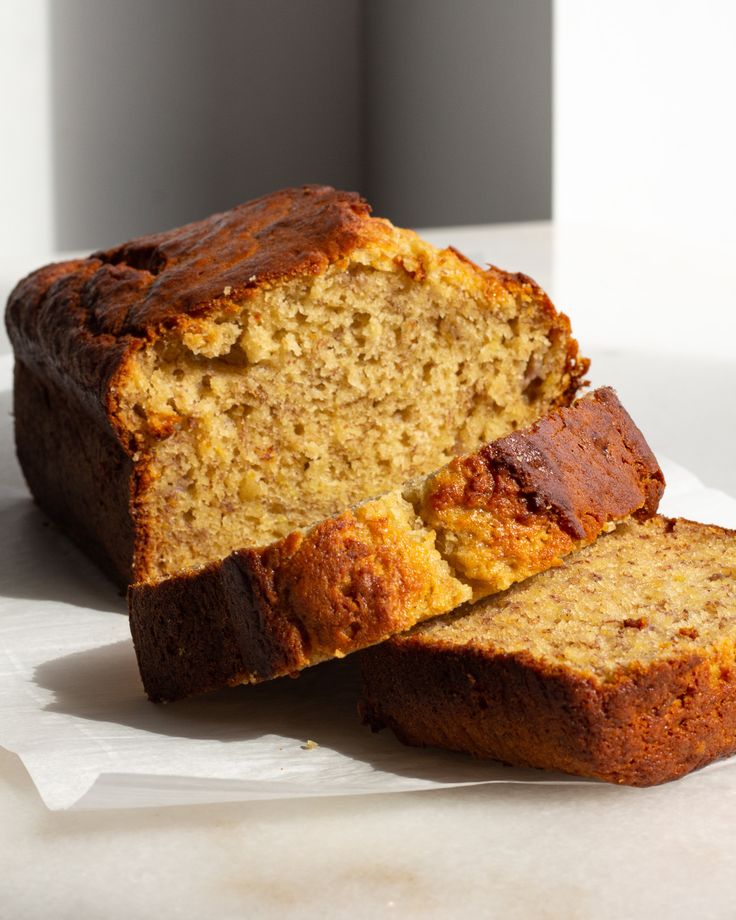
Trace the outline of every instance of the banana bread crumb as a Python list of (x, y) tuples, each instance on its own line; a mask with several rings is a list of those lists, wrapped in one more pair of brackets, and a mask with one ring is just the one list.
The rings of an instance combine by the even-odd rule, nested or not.
[(361, 655), (364, 685), (361, 706), (363, 718), (375, 727), (390, 726), (401, 740), (414, 745), (433, 745), (518, 765), (555, 769), (623, 784), (649, 785), (673, 779), (736, 750), (736, 533), (712, 526), (658, 517), (644, 523), (629, 522), (566, 559), (564, 565), (510, 588), (507, 592), (421, 626)]

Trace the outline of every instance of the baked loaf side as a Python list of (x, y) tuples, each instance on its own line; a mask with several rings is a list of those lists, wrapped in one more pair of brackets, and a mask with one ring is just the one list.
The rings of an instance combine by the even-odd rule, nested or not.
[[(420, 480), (261, 549), (243, 549), (203, 569), (154, 583), (134, 585), (129, 592), (130, 623), (144, 685), (152, 700), (169, 700), (230, 684), (255, 682), (283, 675), (381, 641), (418, 623), (561, 562), (561, 558), (631, 513), (653, 515), (663, 488), (662, 474), (645, 442), (611, 390), (604, 388), (578, 401), (573, 407), (556, 410), (540, 422), (455, 461), (435, 475)], [(465, 547), (466, 555), (484, 562), (469, 574), (449, 546), (454, 539)], [(443, 539), (436, 539), (433, 499), (442, 483)], [(447, 483), (465, 482), (449, 495)], [(595, 481), (595, 488), (580, 485), (585, 477)]]
[(588, 362), (580, 358), (567, 320), (530, 279), (491, 268), (484, 271), (451, 250), (437, 250), (412, 233), (370, 216), (368, 205), (357, 196), (320, 186), (281, 191), (183, 228), (134, 241), (81, 260), (43, 268), (19, 284), (9, 300), (7, 322), (16, 357), (15, 410), (18, 455), (32, 491), (41, 506), (122, 582), (160, 578), (222, 556), (238, 547), (263, 545), (434, 468), (573, 399)]
[(434, 620), (362, 654), (363, 695), (360, 707), (364, 720), (377, 729), (389, 725), (405, 744), (438, 746), (516, 765), (555, 769), (621, 784), (645, 786), (673, 779), (736, 750), (736, 531), (657, 516), (646, 523), (629, 522), (567, 559), (563, 567), (543, 573), (475, 606)]
[(242, 549), (200, 571), (176, 576), (157, 584), (134, 585), (129, 590), (130, 625), (144, 686), (152, 701), (169, 701), (195, 693), (292, 674), (303, 668), (377, 642), (428, 617), (451, 610), (471, 597), (471, 590), (457, 579), (435, 548), (432, 534), (425, 528), (399, 490), (321, 523), (306, 533), (295, 533), (263, 549)]

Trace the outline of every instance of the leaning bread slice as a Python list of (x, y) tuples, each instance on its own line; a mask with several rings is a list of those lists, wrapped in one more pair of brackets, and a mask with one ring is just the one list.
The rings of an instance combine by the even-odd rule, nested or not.
[(143, 238), (77, 260), (40, 269), (19, 284), (8, 301), (7, 325), (15, 353), (14, 413), (18, 456), (32, 493), (40, 506), (119, 582), (158, 579), (222, 557), (241, 546), (262, 546), (442, 465), (455, 456), (536, 419), (551, 407), (572, 402), (588, 363), (580, 357), (567, 320), (528, 277), (476, 266), (451, 249), (439, 250), (385, 220), (371, 217), (368, 205), (356, 194), (312, 186), (277, 192), (185, 227)]
[(566, 560), (563, 567), (545, 572), (471, 608), (432, 621), (363, 654), (363, 718), (376, 728), (389, 725), (403, 742), (415, 745), (431, 745), (517, 765), (555, 769), (616, 783), (644, 786), (674, 779), (721, 756), (736, 752), (736, 531), (658, 516), (644, 523), (628, 522)]
[(655, 512), (664, 481), (654, 456), (611, 389), (600, 389), (571, 407), (554, 411), (527, 429), (508, 435), (467, 456), (459, 457), (438, 472), (261, 549), (244, 549), (192, 573), (134, 586), (129, 591), (130, 623), (145, 688), (153, 700), (169, 700), (231, 684), (259, 682), (380, 642), (421, 622), (555, 565), (569, 552), (594, 540), (603, 530), (634, 512), (645, 518)]

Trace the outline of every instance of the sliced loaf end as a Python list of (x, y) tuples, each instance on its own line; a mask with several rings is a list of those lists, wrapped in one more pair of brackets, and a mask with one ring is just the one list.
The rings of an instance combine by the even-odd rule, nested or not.
[(569, 558), (561, 568), (551, 570), (471, 607), (435, 620), (362, 654), (364, 719), (375, 727), (390, 726), (405, 743), (442, 747), (516, 765), (555, 769), (621, 784), (645, 786), (673, 779), (736, 750), (736, 532), (711, 526), (657, 517), (645, 523), (629, 522)]

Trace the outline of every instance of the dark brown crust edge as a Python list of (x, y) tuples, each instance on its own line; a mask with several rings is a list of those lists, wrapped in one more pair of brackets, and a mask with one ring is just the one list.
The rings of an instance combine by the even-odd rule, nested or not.
[[(409, 582), (401, 552), (397, 550), (380, 576), (357, 550), (340, 518), (323, 522), (304, 539), (295, 534), (263, 550), (243, 550), (196, 573), (174, 577), (154, 585), (138, 584), (129, 589), (130, 624), (144, 687), (152, 701), (167, 701), (237, 683), (261, 681), (308, 666), (315, 632), (324, 633), (319, 646), (349, 653), (380, 641), (407, 628), (401, 585)], [(652, 453), (611, 389), (604, 388), (579, 401), (572, 409), (557, 410), (531, 428), (492, 443), (499, 469), (512, 469), (524, 493), (513, 511), (525, 517), (529, 500), (542, 500), (531, 517), (555, 524), (561, 515), (577, 527), (575, 536), (591, 542), (608, 521), (637, 513), (646, 518), (655, 513), (664, 480)], [(606, 457), (608, 439), (602, 436), (612, 423), (623, 436), (629, 451), (611, 463), (601, 492), (578, 493), (578, 479), (587, 476), (590, 454), (566, 453), (564, 445), (579, 447), (582, 440)], [(528, 458), (549, 458), (549, 425), (558, 431), (555, 453), (569, 460), (551, 494), (547, 460), (540, 467)], [(555, 564), (555, 555), (536, 559), (536, 572)], [(360, 629), (354, 636), (345, 633), (357, 609)], [(352, 585), (348, 610), (339, 584)], [(487, 483), (491, 496), (496, 492), (493, 475)], [(570, 422), (578, 414), (586, 420), (584, 426)], [(299, 582), (308, 588), (295, 594), (293, 586)], [(487, 455), (488, 445), (470, 459)], [(460, 506), (466, 507), (467, 495), (461, 495)]]
[[(519, 766), (556, 770), (624, 785), (649, 786), (676, 779), (721, 757), (736, 753), (736, 668), (733, 661), (718, 662), (703, 654), (692, 654), (631, 670), (614, 682), (601, 683), (543, 663), (528, 654), (485, 654), (477, 649), (434, 649), (406, 636), (359, 653), (363, 690), (358, 709), (363, 721), (376, 731), (389, 726), (403, 743), (415, 746), (433, 746)], [(734, 538), (736, 532), (713, 528)], [(662, 518), (667, 527), (678, 523)]]
[(17, 456), (31, 492), (39, 508), (53, 521), (124, 591), (129, 581), (133, 563), (134, 529), (130, 511), (130, 497), (133, 478), (133, 463), (122, 448), (112, 429), (89, 411), (88, 405), (52, 376), (44, 375), (17, 359), (14, 369), (14, 404), (15, 436)]
[[(553, 512), (558, 528), (571, 540), (593, 539), (600, 532), (602, 523), (632, 514), (642, 520), (651, 517), (656, 511), (664, 489), (664, 477), (655, 456), (611, 387), (601, 387), (577, 401), (574, 405), (549, 412), (526, 429), (514, 432), (484, 446), (474, 454), (457, 458), (430, 478), (424, 501), (433, 527), (443, 527), (444, 512), (494, 510), (497, 504), (503, 504), (502, 473), (513, 483), (513, 491), (523, 498), (530, 517)], [(521, 525), (523, 521), (517, 514), (514, 524)], [(508, 508), (495, 512), (508, 515)]]

